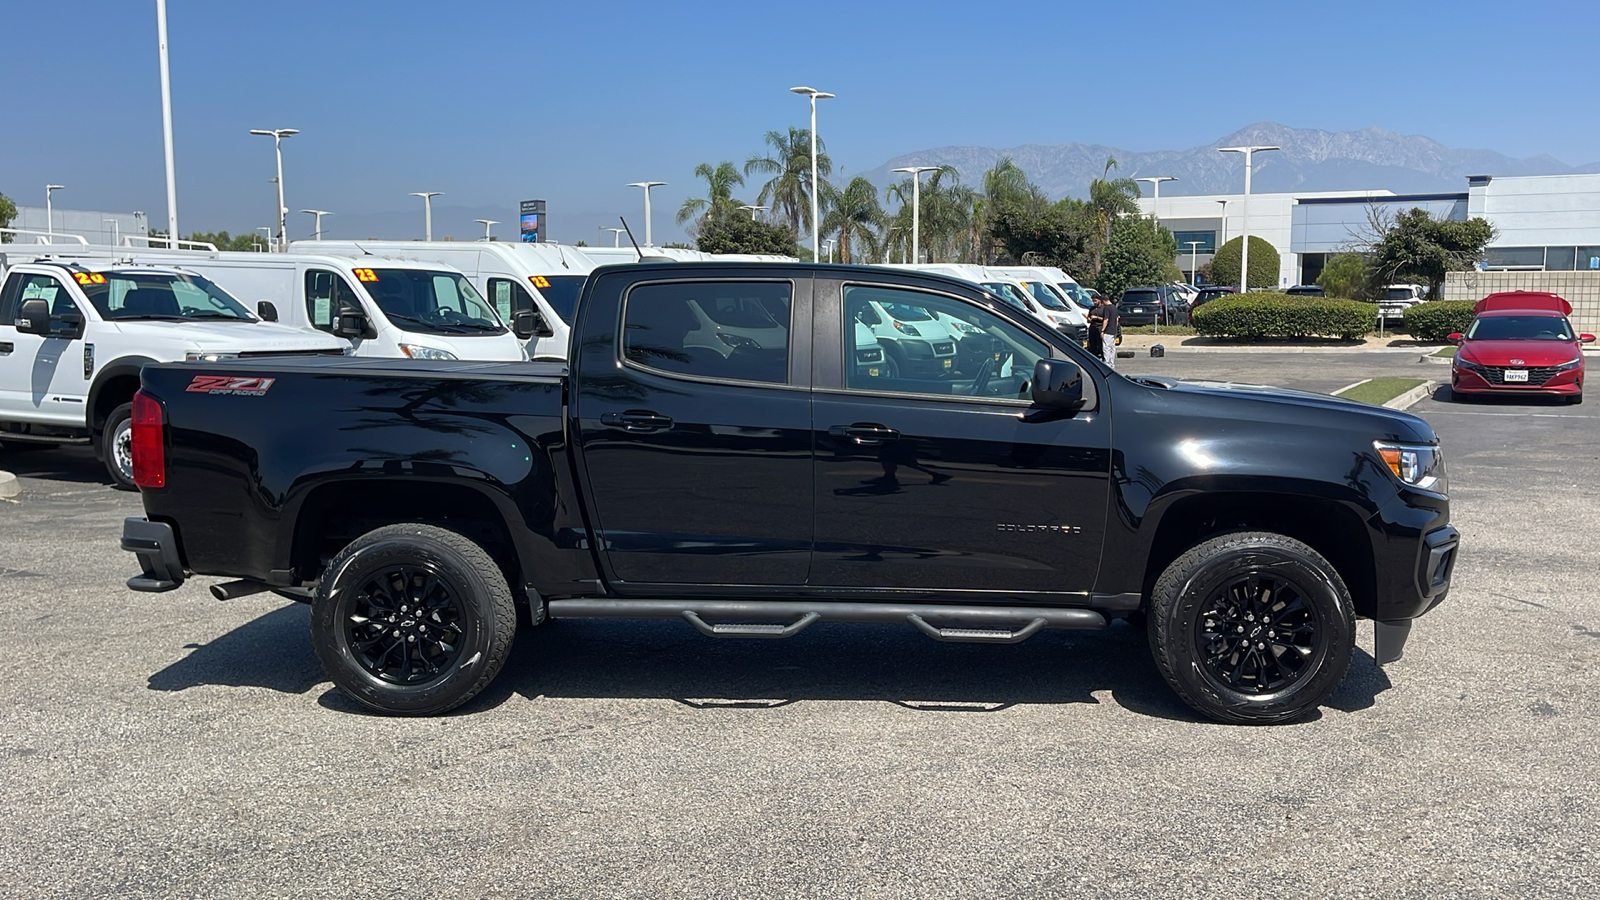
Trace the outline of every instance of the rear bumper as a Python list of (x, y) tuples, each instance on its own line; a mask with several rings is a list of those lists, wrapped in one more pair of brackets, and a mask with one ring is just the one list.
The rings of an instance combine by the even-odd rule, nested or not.
[(127, 580), (127, 586), (131, 589), (144, 592), (160, 592), (169, 591), (181, 586), (186, 577), (181, 561), (178, 540), (170, 525), (158, 522), (152, 522), (142, 517), (129, 517), (125, 519), (121, 548), (135, 554), (141, 567), (141, 574)]

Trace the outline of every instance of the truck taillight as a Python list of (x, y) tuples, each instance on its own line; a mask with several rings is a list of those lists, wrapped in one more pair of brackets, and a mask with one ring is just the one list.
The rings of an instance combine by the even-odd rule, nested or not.
[(133, 478), (140, 488), (164, 488), (166, 480), (164, 410), (159, 401), (139, 390), (133, 398), (131, 416), (131, 446)]

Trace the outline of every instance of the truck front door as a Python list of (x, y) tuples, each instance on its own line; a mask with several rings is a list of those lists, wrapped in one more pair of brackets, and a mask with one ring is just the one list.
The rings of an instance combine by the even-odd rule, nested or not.
[(695, 585), (801, 585), (806, 579), (812, 540), (811, 397), (809, 386), (810, 279), (776, 270), (769, 277), (729, 279), (682, 277), (632, 284), (617, 307), (591, 305), (575, 347), (575, 412), (581, 464), (595, 539), (612, 583), (620, 593), (668, 593)]
[[(92, 320), (76, 303), (72, 289), (55, 274), (12, 272), (0, 290), (0, 419), (43, 423), (72, 427), (85, 427), (89, 369), (92, 363), (82, 329)], [(21, 333), (14, 325), (23, 301), (43, 299), (50, 308), (52, 326), (60, 325), (62, 316), (77, 315), (82, 323), (75, 336), (47, 336)]]
[[(1044, 356), (1065, 357), (1021, 326), (960, 297), (899, 287), (819, 281), (817, 341), (850, 347), (854, 331), (841, 328), (869, 306), (926, 309), (929, 319), (952, 320), (962, 336), (954, 370), (894, 371), (846, 364), (843, 351), (817, 349), (816, 436), (816, 538), (809, 587), (1038, 594), (1089, 592), (1093, 587), (1101, 553), (1109, 492), (1109, 422), (1104, 410), (1092, 406), (1072, 416), (1038, 415), (1028, 400), (1035, 363)], [(1086, 390), (1095, 396), (1093, 377), (1085, 371)]]

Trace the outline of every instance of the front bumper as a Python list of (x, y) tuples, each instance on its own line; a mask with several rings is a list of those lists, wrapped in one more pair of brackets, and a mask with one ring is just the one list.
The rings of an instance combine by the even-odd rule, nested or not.
[(1481, 372), (1452, 364), (1452, 392), (1467, 394), (1494, 394), (1503, 395), (1532, 394), (1558, 396), (1581, 394), (1583, 369), (1579, 368), (1558, 372), (1540, 384), (1522, 383), (1495, 384)]
[(181, 586), (186, 577), (180, 557), (178, 540), (170, 525), (158, 522), (152, 522), (142, 517), (129, 517), (125, 519), (121, 548), (135, 554), (142, 570), (141, 575), (128, 579), (127, 586), (131, 589), (143, 592), (160, 592), (169, 591)]

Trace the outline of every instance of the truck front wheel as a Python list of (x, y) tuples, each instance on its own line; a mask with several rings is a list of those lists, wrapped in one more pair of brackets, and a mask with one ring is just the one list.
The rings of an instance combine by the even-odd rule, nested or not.
[(132, 403), (124, 403), (113, 409), (105, 421), (101, 435), (100, 448), (104, 463), (115, 487), (121, 490), (134, 491), (138, 489), (133, 477), (131, 416)]
[(1350, 595), (1338, 572), (1316, 551), (1298, 540), (1269, 532), (1239, 532), (1206, 540), (1181, 555), (1160, 575), (1151, 597), (1148, 625), (1152, 654), (1164, 677), (1183, 700), (1206, 717), (1226, 723), (1272, 724), (1297, 720), (1327, 700), (1342, 681), (1354, 650), (1354, 614)]
[(430, 525), (404, 524), (376, 528), (346, 546), (329, 564), (317, 586), (313, 601), (311, 629), (314, 650), (333, 683), (362, 704), (385, 713), (416, 716), (441, 714), (471, 699), (495, 677), (508, 656), (517, 619), (514, 603), (502, 570), (480, 546), (460, 534)]

